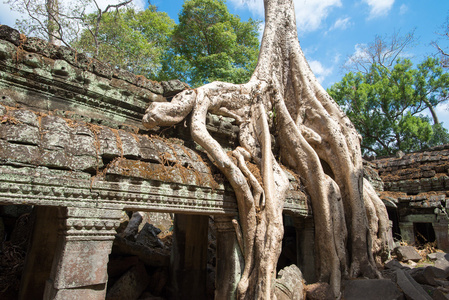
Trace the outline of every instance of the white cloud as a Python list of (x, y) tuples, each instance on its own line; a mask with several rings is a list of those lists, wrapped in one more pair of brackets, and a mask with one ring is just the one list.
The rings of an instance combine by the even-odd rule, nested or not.
[(370, 6), (370, 14), (369, 18), (374, 18), (386, 15), (391, 9), (393, 5), (395, 0), (362, 0)]
[[(329, 12), (332, 8), (341, 6), (341, 0), (294, 0), (296, 19), (298, 30), (300, 32), (307, 32), (317, 30), (324, 19), (328, 16)], [(263, 0), (229, 0), (234, 6), (240, 9), (247, 9), (259, 18), (264, 18), (264, 11)]]
[(233, 4), (236, 8), (241, 9), (246, 9), (250, 11), (254, 15), (260, 18), (264, 17), (264, 7), (263, 0), (229, 0), (229, 2)]
[(339, 7), (342, 5), (340, 0), (294, 0), (297, 26), (299, 32), (306, 32), (313, 31), (319, 28), (322, 22), (328, 15), (330, 10), (334, 7)]
[(338, 64), (341, 58), (341, 54), (340, 53), (336, 53), (334, 57), (334, 61), (333, 59), (334, 64)]
[(348, 18), (341, 18), (337, 19), (335, 23), (333, 24), (329, 30), (330, 31), (338, 29), (343, 30), (347, 29), (348, 27), (352, 25), (352, 24), (350, 21), (350, 17), (346, 17)]
[(402, 4), (400, 7), (400, 9), (399, 14), (402, 15), (406, 14), (407, 13), (409, 9), (407, 5), (406, 4)]
[(367, 44), (357, 44), (353, 47), (355, 48), (355, 52), (350, 56), (348, 58), (346, 62), (345, 61), (345, 66), (349, 67), (355, 63), (356, 62), (365, 62), (370, 60), (370, 58), (367, 51)]
[(328, 76), (331, 74), (333, 69), (331, 68), (325, 68), (319, 61), (315, 60), (310, 60), (309, 63), (309, 65), (317, 79), (320, 83), (324, 83), (323, 82), (326, 78)]

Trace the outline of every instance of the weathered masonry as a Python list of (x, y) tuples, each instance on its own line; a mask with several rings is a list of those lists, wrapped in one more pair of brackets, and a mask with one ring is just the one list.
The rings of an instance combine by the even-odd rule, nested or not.
[[(241, 269), (238, 246), (231, 220), (237, 217), (237, 205), (232, 190), (201, 150), (189, 139), (187, 129), (182, 126), (166, 129), (162, 137), (144, 130), (140, 122), (149, 101), (169, 101), (172, 96), (186, 88), (180, 81), (154, 82), (88, 58), (65, 47), (57, 47), (35, 38), (27, 38), (3, 24), (0, 28), (0, 205), (34, 205), (35, 223), (21, 283), (20, 299), (105, 299), (108, 278), (107, 269), (108, 258), (123, 211), (150, 211), (176, 213), (173, 254), (177, 259), (170, 260), (173, 277), (169, 280), (178, 299), (200, 299), (204, 297), (205, 283), (197, 278), (204, 276), (208, 221), (204, 216), (213, 216), (217, 227), (216, 299), (229, 299), (234, 293)], [(297, 262), (307, 279), (313, 280), (313, 225), (306, 197), (297, 178), (290, 176), (291, 188), (285, 204), (284, 214), (289, 216), (297, 235)], [(209, 115), (208, 130), (224, 145), (232, 146), (236, 142), (237, 128), (227, 119)]]
[(447, 209), (449, 205), (449, 144), (421, 152), (403, 155), (396, 157), (379, 159), (372, 162), (373, 166), (377, 169), (384, 184), (383, 192), (381, 192), (381, 198), (386, 204), (390, 219), (393, 223), (393, 233), (395, 237), (411, 244), (419, 244), (435, 241), (439, 249), (449, 252), (448, 221)]

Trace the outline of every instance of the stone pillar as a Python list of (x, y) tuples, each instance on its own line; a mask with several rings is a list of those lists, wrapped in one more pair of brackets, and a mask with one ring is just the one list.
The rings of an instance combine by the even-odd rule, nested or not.
[(296, 231), (297, 251), (297, 264), (302, 273), (304, 278), (308, 284), (316, 282), (315, 265), (315, 244), (314, 223), (312, 217), (295, 217), (294, 222)]
[(448, 221), (447, 217), (439, 217), (438, 222), (434, 222), (433, 225), (434, 230), (438, 249), (440, 249), (445, 252), (449, 252), (449, 247), (448, 226)]
[(105, 299), (107, 282), (107, 267), (109, 256), (116, 231), (114, 230), (119, 226), (121, 210), (114, 210), (90, 208), (70, 208), (60, 208), (59, 213), (59, 235), (52, 266), (50, 277), (46, 283), (45, 291), (43, 299), (80, 299), (101, 300)]
[(236, 299), (237, 286), (244, 268), (244, 261), (236, 236), (235, 230), (232, 223), (232, 217), (224, 216), (216, 216), (214, 218), (217, 231), (216, 268), (215, 295), (215, 299)]
[(207, 278), (207, 258), (208, 236), (208, 216), (204, 216), (175, 214), (172, 250), (170, 264), (170, 298), (180, 300), (196, 299), (201, 300), (207, 298), (206, 282)]
[(28, 250), (22, 275), (19, 297), (20, 300), (39, 299), (43, 298), (46, 281), (50, 276), (52, 265), (58, 238), (58, 207), (53, 207), (35, 206), (32, 215), (35, 221), (34, 222), (30, 248)]
[(399, 226), (400, 228), (402, 241), (406, 242), (410, 245), (414, 245), (415, 243), (414, 229), (413, 222), (399, 222)]
[(393, 236), (393, 221), (389, 220), (389, 225), (387, 233), (387, 240), (388, 248), (391, 252), (395, 248), (395, 244)]

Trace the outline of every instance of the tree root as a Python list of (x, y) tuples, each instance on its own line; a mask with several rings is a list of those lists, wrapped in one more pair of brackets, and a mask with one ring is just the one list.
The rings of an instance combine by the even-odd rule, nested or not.
[[(191, 136), (205, 151), (212, 161), (226, 177), (233, 188), (238, 202), (239, 222), (233, 220), (238, 241), (244, 257), (245, 266), (238, 287), (238, 299), (274, 299), (274, 281), (277, 261), (280, 254), (283, 233), (282, 214), (285, 195), (289, 183), (286, 175), (276, 160), (271, 148), (271, 133), (276, 134), (281, 141), (279, 155), (283, 163), (300, 175), (312, 203), (315, 228), (317, 272), (320, 281), (330, 282), (336, 296), (340, 295), (341, 279), (345, 276), (378, 277), (374, 255), (378, 255), (384, 249), (388, 217), (384, 206), (368, 183), (363, 183), (363, 169), (360, 148), (360, 138), (349, 120), (319, 84), (311, 71), (299, 46), (292, 0), (265, 0), (266, 24), (257, 67), (250, 81), (242, 85), (214, 82), (194, 90), (185, 91), (175, 96), (171, 103), (152, 103), (144, 116), (144, 125), (150, 128), (157, 126), (167, 126), (180, 122), (191, 112)], [(228, 156), (222, 147), (207, 131), (205, 121), (208, 112), (234, 118), (240, 127), (240, 147), (231, 152), (237, 163)], [(246, 164), (251, 159), (261, 169), (262, 183), (258, 181)], [(267, 111), (273, 118), (275, 132), (270, 133)]]

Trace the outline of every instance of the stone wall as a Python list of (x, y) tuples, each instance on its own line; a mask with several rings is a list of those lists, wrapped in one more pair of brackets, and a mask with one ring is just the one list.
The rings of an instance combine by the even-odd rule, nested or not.
[[(116, 232), (124, 211), (166, 212), (175, 215), (172, 259), (159, 259), (166, 263), (170, 260), (171, 286), (179, 296), (204, 291), (203, 283), (190, 281), (195, 273), (205, 276), (207, 247), (208, 215), (213, 217), (217, 230), (217, 293), (225, 298), (234, 293), (241, 269), (239, 250), (232, 221), (238, 214), (235, 196), (230, 186), (198, 145), (193, 142), (186, 124), (148, 131), (142, 126), (141, 121), (148, 104), (154, 101), (170, 101), (173, 95), (189, 87), (178, 80), (155, 82), (108, 65), (67, 48), (50, 45), (39, 39), (26, 37), (8, 26), (0, 25), (0, 205), (32, 205), (35, 221), (19, 299), (41, 298), (48, 299), (105, 299), (108, 278), (107, 267)], [(311, 215), (306, 195), (299, 179), (289, 173), (290, 186), (283, 212), (299, 220)], [(235, 148), (238, 136), (238, 128), (230, 118), (224, 118), (209, 114), (207, 118), (207, 129), (226, 149)], [(144, 254), (140, 259), (155, 261), (160, 255), (154, 252)], [(303, 229), (313, 232), (312, 227), (303, 225)], [(202, 235), (197, 235), (200, 227)]]
[(371, 163), (377, 171), (384, 184), (384, 190), (380, 192), (381, 199), (385, 202), (389, 211), (398, 222), (396, 232), (403, 240), (413, 244), (417, 241), (417, 236), (423, 235), (419, 228), (425, 228), (427, 232), (431, 231), (435, 233), (436, 242), (439, 248), (449, 252), (448, 222), (447, 209), (449, 205), (449, 145), (444, 145), (424, 151), (407, 154), (399, 154), (395, 157), (383, 158), (372, 161)]
[[(106, 185), (115, 180), (131, 182), (135, 190), (143, 191), (142, 184), (167, 186), (169, 193), (192, 195), (202, 200), (197, 192), (210, 191), (205, 199), (228, 198), (225, 211), (236, 213), (236, 205), (231, 188), (226, 185), (218, 171), (191, 140), (184, 125), (165, 129), (161, 135), (160, 130), (148, 131), (140, 123), (147, 105), (153, 101), (168, 101), (177, 93), (189, 87), (178, 80), (155, 82), (121, 69), (117, 69), (63, 46), (58, 47), (36, 38), (28, 38), (4, 24), (0, 29), (0, 158), (6, 173), (11, 172), (17, 175), (17, 167), (22, 168), (19, 173), (24, 173), (24, 167), (31, 171), (34, 166), (58, 176), (78, 177), (94, 184), (101, 182)], [(236, 143), (238, 127), (232, 124), (231, 119), (208, 115), (208, 130), (218, 139), (230, 147)], [(307, 214), (306, 199), (292, 175), (292, 191), (287, 201), (287, 211), (295, 212), (295, 207)], [(169, 205), (163, 210), (164, 203), (160, 203), (158, 210), (173, 212), (177, 204)], [(196, 207), (200, 200), (187, 205), (181, 205), (175, 211)], [(117, 194), (121, 194), (125, 202), (139, 196), (131, 193), (129, 200), (121, 189)], [(132, 206), (123, 202), (123, 206), (134, 209), (144, 208), (147, 203)], [(205, 209), (204, 214), (216, 212), (218, 207), (210, 210)], [(4, 189), (8, 190), (9, 184), (4, 183)], [(14, 201), (3, 198), (9, 203)], [(221, 201), (218, 206), (225, 204)]]

